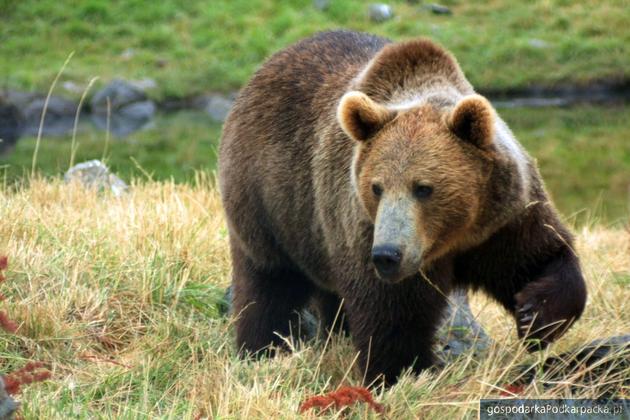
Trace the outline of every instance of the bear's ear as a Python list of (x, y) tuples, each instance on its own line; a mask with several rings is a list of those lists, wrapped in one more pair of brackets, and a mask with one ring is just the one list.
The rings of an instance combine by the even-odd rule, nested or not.
[(495, 114), (491, 104), (483, 97), (479, 95), (472, 95), (464, 98), (457, 104), (447, 119), (448, 128), (458, 137), (482, 149), (487, 149), (492, 146), (494, 135), (494, 130)]
[(396, 112), (388, 109), (372, 100), (365, 94), (357, 91), (353, 91), (346, 93), (341, 99), (337, 111), (337, 118), (341, 127), (348, 136), (357, 141), (366, 141), (379, 131), (384, 125), (395, 117)]

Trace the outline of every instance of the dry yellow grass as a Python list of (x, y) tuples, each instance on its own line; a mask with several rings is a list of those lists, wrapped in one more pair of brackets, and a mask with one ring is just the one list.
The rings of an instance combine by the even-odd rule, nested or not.
[[(137, 183), (126, 196), (118, 198), (54, 180), (33, 179), (28, 187), (0, 191), (0, 254), (9, 255), (8, 280), (1, 291), (9, 297), (1, 306), (22, 326), (18, 337), (0, 332), (0, 373), (20, 367), (29, 359), (49, 362), (54, 375), (52, 381), (28, 386), (20, 397), (25, 418), (193, 418), (202, 412), (212, 418), (295, 418), (300, 402), (307, 396), (336, 389), (341, 383), (360, 385), (362, 374), (352, 367), (356, 355), (348, 339), (334, 336), (330, 343), (312, 342), (299, 347), (293, 354), (256, 362), (236, 359), (231, 322), (217, 312), (223, 290), (229, 283), (230, 267), (226, 231), (219, 198), (209, 176), (200, 176), (194, 186), (165, 183)], [(376, 389), (376, 399), (386, 405), (389, 418), (441, 418), (476, 417), (479, 398), (498, 396), (499, 390), (513, 379), (515, 364), (577, 347), (591, 340), (630, 332), (630, 237), (627, 231), (594, 226), (578, 230), (578, 245), (591, 295), (583, 318), (547, 352), (528, 356), (515, 338), (514, 325), (498, 307), (480, 295), (473, 298), (473, 311), (497, 342), (483, 358), (462, 357), (441, 370), (405, 377), (390, 390)], [(566, 381), (545, 389), (537, 380), (524, 390), (527, 397), (595, 396), (599, 391), (595, 385), (572, 391)], [(362, 405), (329, 416), (363, 418), (368, 410)], [(620, 377), (630, 377), (628, 369)]]

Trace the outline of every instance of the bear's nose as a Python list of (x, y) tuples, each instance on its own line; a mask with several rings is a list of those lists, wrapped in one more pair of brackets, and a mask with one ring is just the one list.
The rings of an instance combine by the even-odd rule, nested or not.
[(402, 253), (398, 247), (391, 245), (383, 245), (372, 248), (372, 260), (376, 268), (379, 275), (384, 278), (393, 277), (399, 270), (402, 257)]

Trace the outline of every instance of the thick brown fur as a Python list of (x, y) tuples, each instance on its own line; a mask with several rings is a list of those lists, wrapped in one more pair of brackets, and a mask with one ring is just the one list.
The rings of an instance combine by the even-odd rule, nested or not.
[[(219, 158), (220, 187), (228, 223), (233, 264), (234, 312), (237, 317), (237, 344), (244, 353), (258, 353), (272, 345), (283, 347), (282, 338), (300, 323), (297, 314), (306, 304), (318, 306), (321, 317), (331, 323), (341, 301), (352, 339), (360, 353), (360, 363), (370, 381), (382, 375), (390, 384), (405, 367), (417, 371), (432, 365), (432, 340), (451, 288), (466, 287), (483, 290), (503, 305), (516, 319), (519, 336), (540, 339), (542, 346), (561, 335), (581, 314), (587, 294), (569, 231), (564, 227), (546, 193), (534, 162), (522, 149), (487, 100), (475, 94), (453, 56), (428, 40), (393, 43), (371, 35), (340, 31), (319, 34), (279, 52), (266, 62), (241, 92), (225, 124)], [(413, 215), (402, 229), (411, 235), (422, 257), (421, 265), (401, 281), (384, 281), (376, 274), (371, 259), (376, 220), (382, 220), (384, 202), (404, 203)], [(432, 197), (414, 200), (412, 193), (419, 183), (433, 186)], [(375, 194), (375, 184), (384, 191), (382, 196)]]

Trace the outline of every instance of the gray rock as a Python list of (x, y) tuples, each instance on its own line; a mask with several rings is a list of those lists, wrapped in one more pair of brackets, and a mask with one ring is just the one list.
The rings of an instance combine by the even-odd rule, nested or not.
[(155, 104), (151, 101), (139, 102), (141, 103), (132, 104), (122, 108), (109, 116), (105, 114), (99, 113), (90, 115), (92, 122), (99, 128), (103, 130), (109, 130), (115, 137), (124, 138), (135, 132), (147, 127), (151, 125), (156, 108)]
[(23, 110), (34, 100), (42, 96), (34, 93), (17, 91), (13, 90), (7, 90), (3, 91), (1, 95), (5, 103), (9, 103), (15, 105), (23, 114)]
[(327, 10), (330, 4), (330, 0), (313, 0), (313, 7), (318, 10), (322, 11)]
[(120, 108), (108, 115), (105, 113), (93, 113), (91, 116), (92, 122), (99, 128), (103, 130), (108, 130), (117, 137), (123, 138), (149, 125), (153, 119), (157, 108), (153, 101), (148, 100), (146, 101), (138, 102), (127, 105)]
[(135, 50), (132, 48), (127, 48), (120, 54), (120, 58), (126, 61), (127, 61), (133, 58), (136, 54)]
[(143, 91), (145, 91), (157, 88), (157, 83), (154, 79), (150, 78), (146, 77), (148, 78), (144, 78), (137, 80), (133, 80), (129, 82), (135, 87)]
[(71, 132), (74, 126), (75, 116), (78, 104), (72, 101), (56, 96), (51, 96), (47, 105), (46, 104), (46, 98), (40, 97), (33, 99), (23, 110), (25, 124), (24, 125), (24, 134), (35, 135), (39, 132), (41, 118), (45, 105), (46, 111), (44, 122), (42, 129), (42, 134), (46, 136), (59, 136), (67, 134)]
[(545, 41), (540, 39), (534, 38), (528, 40), (528, 43), (531, 47), (539, 49), (543, 49), (548, 47), (548, 43)]
[(520, 372), (516, 384), (528, 384), (535, 380), (542, 389), (547, 389), (561, 383), (571, 384), (571, 392), (579, 392), (588, 387), (597, 387), (596, 398), (609, 398), (618, 396), (630, 387), (630, 375), (626, 375), (630, 367), (630, 334), (595, 340), (573, 350), (530, 363), (519, 366)]
[(224, 295), (224, 303), (225, 304), (220, 307), (220, 313), (223, 315), (231, 316), (232, 314), (232, 307), (233, 295), (232, 286), (228, 286)]
[(446, 359), (457, 357), (472, 350), (477, 355), (481, 354), (491, 345), (492, 341), (488, 336), (483, 328), (477, 321), (471, 311), (466, 291), (464, 290), (455, 290), (450, 296), (449, 305), (438, 333), (436, 343), (437, 341), (438, 352)]
[(213, 121), (218, 122), (223, 122), (227, 116), (231, 109), (234, 103), (234, 99), (231, 97), (218, 94), (208, 95), (205, 99), (205, 103), (204, 110), (210, 117)]
[(153, 117), (157, 109), (155, 104), (153, 101), (147, 100), (148, 101), (137, 102), (127, 105), (119, 109), (117, 113), (130, 119), (137, 120), (135, 121), (149, 120)]
[(91, 105), (93, 113), (107, 113), (107, 99), (109, 98), (112, 113), (121, 108), (136, 102), (142, 102), (147, 100), (147, 97), (143, 90), (139, 88), (132, 83), (119, 79), (115, 79), (95, 94), (91, 101)]
[(18, 403), (14, 401), (12, 397), (6, 392), (4, 382), (0, 376), (0, 420), (13, 420), (15, 417), (15, 413), (18, 408)]
[(120, 196), (128, 190), (128, 185), (114, 174), (110, 172), (108, 167), (99, 160), (91, 160), (76, 165), (69, 169), (64, 176), (65, 183), (78, 182), (88, 188), (96, 188), (100, 191), (110, 190), (116, 196)]
[(61, 85), (64, 90), (74, 95), (81, 95), (85, 90), (87, 86), (76, 83), (72, 81), (66, 81), (61, 84)]
[(389, 5), (382, 3), (375, 3), (369, 5), (368, 14), (370, 19), (375, 22), (384, 22), (394, 17), (393, 9)]
[(452, 13), (451, 9), (446, 6), (438, 4), (428, 4), (423, 7), (435, 14), (444, 15), (451, 15)]
[[(91, 101), (92, 109), (92, 120), (100, 129), (108, 129), (117, 137), (124, 137), (144, 127), (152, 120), (155, 115), (157, 108), (154, 102), (148, 99), (143, 89), (155, 87), (155, 82), (151, 79), (144, 79), (140, 81), (131, 82), (115, 79), (94, 95)], [(107, 102), (108, 97), (110, 102), (109, 114)]]
[(0, 96), (0, 155), (12, 149), (15, 144), (21, 135), (23, 128), (23, 116), (19, 109), (13, 104), (4, 102), (4, 101)]

